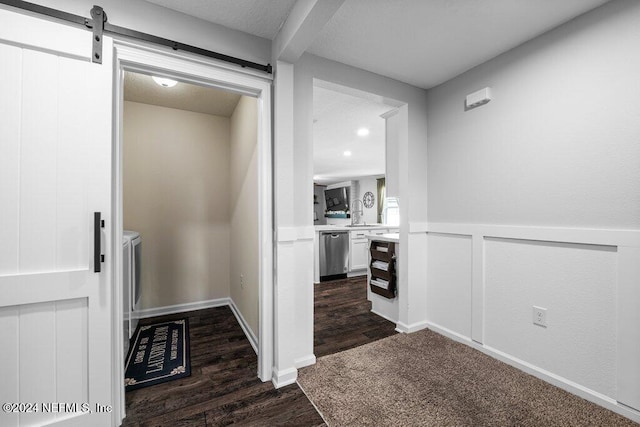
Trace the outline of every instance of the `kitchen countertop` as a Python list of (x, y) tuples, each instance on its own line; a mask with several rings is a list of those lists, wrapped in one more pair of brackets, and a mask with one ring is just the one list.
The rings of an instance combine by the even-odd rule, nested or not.
[(399, 228), (396, 226), (392, 226), (381, 224), (370, 224), (372, 225), (360, 226), (352, 227), (344, 225), (318, 225), (314, 226), (316, 232), (329, 231), (350, 231), (365, 230), (384, 229)]
[(377, 235), (371, 235), (367, 236), (367, 239), (373, 241), (377, 241), (390, 242), (399, 243), (399, 233), (385, 233), (387, 234)]

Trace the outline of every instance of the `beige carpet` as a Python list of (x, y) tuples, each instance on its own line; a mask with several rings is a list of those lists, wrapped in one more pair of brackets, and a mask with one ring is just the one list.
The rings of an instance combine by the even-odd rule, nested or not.
[(428, 330), (410, 334), (401, 334), (353, 349), (320, 358), (315, 365), (302, 369), (299, 373), (298, 382), (330, 426), (537, 426), (629, 426), (637, 424), (612, 412), (562, 390), (471, 348)]

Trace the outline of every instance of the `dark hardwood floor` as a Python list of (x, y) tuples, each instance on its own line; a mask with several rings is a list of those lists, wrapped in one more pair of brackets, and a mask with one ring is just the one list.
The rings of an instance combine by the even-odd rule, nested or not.
[[(231, 424), (257, 426), (309, 426), (324, 425), (322, 418), (296, 384), (275, 390), (271, 382), (262, 383), (257, 377), (257, 357), (228, 306), (142, 320), (141, 325), (160, 321), (189, 317), (192, 376), (126, 393), (127, 416), (123, 426), (219, 426)], [(317, 357), (345, 350), (392, 335), (395, 325), (370, 312), (370, 304), (366, 299), (366, 278), (362, 277), (315, 284), (315, 325), (314, 350)]]
[(316, 358), (346, 350), (372, 342), (395, 334), (395, 324), (371, 312), (371, 304), (367, 299), (367, 286), (366, 275), (352, 278), (314, 284), (314, 351)]
[(262, 383), (257, 377), (257, 357), (228, 306), (180, 314), (146, 319), (140, 323), (146, 324), (188, 316), (189, 320), (192, 376), (132, 391), (126, 393), (127, 416), (122, 426), (162, 426), (181, 427), (236, 425), (269, 426), (273, 425), (306, 426), (324, 425), (322, 418), (296, 384), (275, 390), (271, 382)]

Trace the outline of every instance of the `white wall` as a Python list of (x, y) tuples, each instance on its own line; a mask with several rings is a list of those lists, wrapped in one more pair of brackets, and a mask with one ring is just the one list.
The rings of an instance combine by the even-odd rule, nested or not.
[[(276, 359), (277, 370), (293, 375), (287, 360), (292, 357), (295, 368), (313, 360), (313, 276), (307, 272), (313, 272), (313, 243), (312, 200), (313, 159), (312, 144), (312, 107), (314, 78), (378, 95), (380, 100), (386, 100), (396, 105), (408, 103), (408, 132), (398, 160), (403, 163), (404, 201), (403, 245), (409, 244), (409, 222), (426, 222), (426, 198), (422, 197), (426, 182), (426, 143), (426, 92), (418, 88), (346, 65), (305, 54), (294, 66), (293, 87), (287, 87), (289, 70), (278, 65), (276, 81), (280, 89), (276, 89), (276, 115), (284, 113), (286, 108), (291, 108), (292, 118), (276, 117), (276, 170), (280, 169), (278, 164), (292, 164), (294, 176), (288, 180), (276, 178), (276, 221), (279, 236), (278, 251), (278, 286), (295, 293), (293, 297), (276, 294), (278, 312), (289, 313), (277, 322), (276, 336), (279, 340)], [(425, 262), (414, 263), (414, 270), (403, 276), (407, 279), (414, 276), (417, 288), (424, 292), (426, 277)], [(288, 124), (293, 125), (293, 136), (286, 134)], [(426, 243), (426, 235), (414, 237)], [(288, 105), (288, 98), (293, 93), (293, 105)], [(294, 271), (282, 269), (286, 266), (296, 266)], [(282, 110), (277, 109), (280, 101), (283, 105)], [(289, 214), (288, 208), (293, 209), (293, 215)], [(279, 137), (278, 128), (283, 130)], [(289, 172), (283, 171), (282, 178)], [(411, 261), (408, 254), (406, 262)]]
[(242, 96), (230, 120), (230, 213), (231, 219), (230, 242), (230, 270), (231, 274), (230, 293), (232, 299), (254, 335), (258, 336), (259, 308), (259, 273), (258, 208), (257, 143), (257, 99), (246, 96)]
[[(473, 340), (489, 350), (602, 404), (627, 412), (615, 399), (640, 410), (640, 358), (638, 310), (640, 274), (628, 255), (637, 252), (640, 217), (640, 143), (640, 107), (635, 100), (640, 96), (640, 57), (634, 54), (640, 44), (640, 2), (613, 1), (435, 88), (428, 91), (428, 212), (430, 232), (428, 260), (429, 273), (428, 294), (429, 320), (433, 326), (462, 339)], [(492, 88), (493, 100), (480, 108), (464, 111), (465, 95), (487, 86)], [(548, 308), (548, 328), (532, 325), (532, 305)], [(452, 307), (448, 313), (437, 309), (443, 306)]]
[(357, 197), (362, 201), (365, 193), (370, 191), (374, 196), (374, 202), (373, 207), (369, 208), (365, 206), (363, 208), (363, 213), (362, 220), (368, 224), (377, 223), (377, 214), (378, 206), (379, 202), (377, 192), (377, 182), (376, 178), (364, 178), (358, 180), (358, 193)]
[(399, 159), (400, 154), (397, 149), (393, 148), (397, 146), (401, 137), (402, 125), (403, 120), (400, 109), (396, 109), (388, 112), (382, 116), (385, 118), (385, 136), (386, 140), (385, 151), (385, 197), (399, 197), (400, 193), (399, 188), (399, 182), (401, 166)]
[(470, 286), (472, 275), (472, 242), (470, 236), (431, 233), (428, 240), (427, 257), (428, 270), (427, 281), (429, 285), (427, 289), (427, 314), (429, 322), (439, 325), (465, 337), (471, 337), (471, 314), (472, 304)]
[[(615, 396), (616, 386), (616, 297), (615, 293), (617, 256), (615, 247), (501, 239), (485, 239), (485, 344), (574, 382), (607, 396)], [(532, 309), (533, 305), (547, 309), (547, 328), (532, 324)]]
[(143, 244), (141, 308), (147, 309), (220, 298), (229, 297), (229, 235), (230, 231), (229, 202), (229, 119), (226, 118), (126, 101), (124, 106), (123, 153), (123, 195), (124, 229), (140, 231)]

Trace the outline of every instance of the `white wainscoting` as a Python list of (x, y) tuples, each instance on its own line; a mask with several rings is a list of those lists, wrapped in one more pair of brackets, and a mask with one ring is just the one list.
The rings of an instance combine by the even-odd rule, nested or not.
[(296, 227), (277, 227), (276, 273), (277, 277), (274, 288), (274, 296), (276, 312), (274, 319), (275, 343), (275, 361), (273, 371), (273, 385), (278, 388), (294, 383), (297, 378), (297, 369), (315, 363), (315, 357), (313, 353), (313, 268), (314, 240), (315, 230), (313, 226), (300, 226)]
[[(430, 328), (470, 345), (552, 383), (637, 421), (640, 415), (640, 230), (603, 230), (525, 227), (493, 225), (429, 223), (427, 229), (427, 320)], [(533, 325), (533, 305), (547, 308), (547, 328)]]
[[(406, 333), (412, 333), (427, 327), (426, 307), (427, 299), (427, 287), (415, 284), (422, 284), (427, 282), (427, 264), (424, 259), (424, 255), (428, 250), (428, 240), (424, 232), (416, 232), (422, 223), (409, 223), (409, 233), (400, 235), (400, 269), (398, 278), (401, 287), (398, 291), (399, 306), (399, 319), (396, 330)], [(406, 289), (406, 297), (401, 294), (402, 289)]]
[(472, 294), (470, 285), (472, 277), (472, 240), (470, 236), (430, 233), (428, 237), (427, 262), (428, 269), (427, 274), (427, 318), (430, 323), (440, 325), (465, 337), (471, 337), (471, 318), (472, 312), (471, 308)]
[[(396, 299), (388, 300), (378, 297), (371, 311), (397, 324), (395, 331), (402, 333), (412, 333), (427, 327), (427, 289), (424, 285), (427, 281), (427, 265), (423, 255), (427, 253), (427, 223), (421, 222), (409, 222), (408, 227), (408, 233), (406, 228), (400, 227), (400, 241), (396, 248), (397, 258), (397, 280), (398, 286)], [(382, 308), (389, 306), (386, 310)]]

